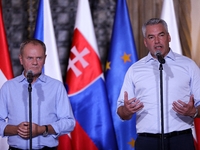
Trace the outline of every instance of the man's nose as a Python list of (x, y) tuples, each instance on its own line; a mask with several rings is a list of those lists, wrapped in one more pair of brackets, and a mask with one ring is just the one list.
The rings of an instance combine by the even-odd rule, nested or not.
[(37, 62), (37, 58), (34, 58), (32, 63), (35, 64), (39, 63)]
[(159, 37), (155, 37), (155, 43), (159, 43), (160, 41)]

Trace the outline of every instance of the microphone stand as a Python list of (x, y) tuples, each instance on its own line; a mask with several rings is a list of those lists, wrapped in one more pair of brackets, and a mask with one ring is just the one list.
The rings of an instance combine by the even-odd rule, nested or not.
[(160, 94), (161, 108), (161, 128), (162, 140), (161, 144), (162, 148), (162, 150), (164, 150), (164, 124), (163, 109), (163, 86), (162, 73), (163, 67), (161, 62), (160, 64), (160, 68), (159, 66), (160, 74)]
[(32, 105), (31, 100), (31, 95), (32, 89), (31, 82), (33, 81), (29, 82), (28, 90), (29, 92), (29, 123), (30, 127), (29, 125), (30, 129), (29, 133), (30, 131), (30, 150), (32, 150), (32, 107), (31, 103)]

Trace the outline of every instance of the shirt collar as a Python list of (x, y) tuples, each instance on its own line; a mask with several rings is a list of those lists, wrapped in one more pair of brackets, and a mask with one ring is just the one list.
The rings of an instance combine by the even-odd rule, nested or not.
[(164, 58), (169, 58), (175, 61), (175, 55), (171, 48), (170, 49), (170, 50), (166, 57)]
[(150, 60), (154, 60), (154, 59), (151, 54), (150, 52), (149, 52), (145, 59), (145, 61), (146, 63), (150, 61)]
[(20, 76), (18, 76), (18, 82), (22, 82), (27, 79), (26, 78), (24, 75), (24, 70)]
[[(170, 50), (168, 54), (166, 54), (168, 55), (164, 57), (166, 58), (164, 59), (169, 58), (175, 61), (175, 55), (173, 51), (172, 51), (170, 47)], [(150, 60), (154, 60), (156, 58), (153, 58), (150, 52), (149, 52), (145, 59), (145, 61), (146, 63), (150, 61)]]
[(42, 72), (40, 76), (37, 78), (43, 82), (46, 82), (47, 79), (44, 73)]
[[(42, 73), (38, 78), (36, 81), (39, 80), (43, 82), (46, 82), (47, 79), (43, 72)], [(24, 75), (24, 70), (20, 76), (19, 75), (18, 81), (20, 82), (22, 82), (27, 79), (26, 78)]]

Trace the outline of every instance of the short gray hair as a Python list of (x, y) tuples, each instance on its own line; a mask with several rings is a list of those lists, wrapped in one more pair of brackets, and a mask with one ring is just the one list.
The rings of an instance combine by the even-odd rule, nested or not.
[(146, 29), (147, 25), (155, 25), (161, 23), (164, 27), (167, 33), (168, 33), (168, 28), (167, 24), (163, 19), (157, 18), (153, 18), (147, 21), (147, 22), (143, 24), (142, 29), (143, 36), (146, 38)]
[(41, 41), (37, 39), (28, 39), (24, 41), (23, 41), (20, 46), (20, 53), (22, 56), (24, 48), (27, 44), (32, 43), (30, 44), (36, 45), (40, 44), (43, 48), (44, 52), (45, 55), (46, 53), (46, 48), (45, 44)]

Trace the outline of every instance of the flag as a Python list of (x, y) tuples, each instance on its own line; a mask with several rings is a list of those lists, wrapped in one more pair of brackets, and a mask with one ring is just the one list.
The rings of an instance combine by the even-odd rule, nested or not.
[[(182, 51), (179, 36), (177, 24), (176, 19), (174, 8), (173, 0), (164, 0), (163, 3), (161, 15), (161, 18), (167, 22), (168, 26), (169, 33), (171, 37), (170, 47), (171, 47), (173, 51), (179, 54), (182, 54)], [(200, 150), (200, 145), (197, 144), (200, 143), (200, 126), (199, 128), (200, 123), (200, 119), (198, 118), (197, 117), (194, 121), (194, 127), (192, 127), (192, 130), (195, 144), (196, 150)]]
[[(63, 82), (62, 77), (59, 60), (57, 47), (55, 37), (54, 31), (52, 18), (51, 13), (50, 5), (48, 0), (40, 0), (37, 17), (36, 25), (34, 34), (34, 38), (40, 40), (44, 42), (46, 46), (46, 53), (47, 55), (44, 67), (43, 68), (44, 73), (47, 75), (60, 81)], [(63, 135), (59, 137), (59, 141), (63, 141), (61, 142), (59, 142), (58, 150), (60, 149), (61, 150), (65, 148), (63, 147), (67, 147), (68, 149), (69, 150), (71, 149), (71, 141), (70, 134), (66, 135)]]
[(71, 132), (73, 150), (117, 150), (117, 144), (115, 139), (114, 130), (112, 123), (111, 115), (109, 107), (109, 104), (106, 93), (106, 89), (99, 57), (96, 39), (88, 0), (79, 0), (78, 3), (75, 25), (73, 38), (70, 55), (68, 68), (67, 71), (66, 84), (68, 91), (69, 98), (71, 103), (73, 112), (76, 120), (76, 125), (74, 131)]
[(182, 54), (182, 50), (180, 42), (178, 29), (176, 19), (174, 8), (173, 0), (163, 0), (163, 3), (161, 15), (161, 19), (165, 20), (168, 26), (168, 31), (171, 37), (170, 48), (175, 52), (179, 54)]
[(9, 51), (7, 43), (6, 35), (4, 27), (2, 11), (2, 7), (1, 0), (0, 1), (0, 43), (1, 47), (0, 52), (1, 53), (0, 56), (0, 89), (1, 87), (5, 81), (6, 81), (13, 78), (12, 65), (11, 63)]
[(195, 145), (196, 150), (200, 150), (200, 145), (197, 143), (200, 143), (200, 118), (195, 118), (194, 120), (195, 130), (193, 130), (193, 134)]
[(119, 150), (132, 150), (134, 149), (135, 141), (137, 137), (136, 130), (136, 123), (135, 121), (136, 117), (134, 114), (132, 119), (131, 120), (122, 122), (119, 118), (116, 113), (117, 107), (117, 102), (124, 79), (126, 72), (130, 66), (138, 60), (135, 44), (130, 21), (129, 16), (126, 0), (118, 0), (117, 3), (114, 23), (111, 40), (107, 63), (106, 64), (106, 84), (108, 96), (112, 114), (113, 121)]
[(34, 38), (40, 40), (44, 42), (46, 46), (46, 52), (47, 56), (45, 62), (44, 68), (43, 69), (45, 74), (53, 78), (60, 80), (61, 82), (63, 81), (62, 78), (59, 60), (57, 47), (55, 37), (52, 19), (50, 7), (49, 0), (40, 0), (37, 17), (35, 30), (34, 34)]
[[(9, 51), (7, 43), (6, 35), (4, 27), (2, 11), (2, 5), (1, 0), (0, 1), (0, 46), (1, 44), (0, 53), (0, 89), (4, 83), (8, 80), (13, 78), (12, 66), (11, 63)], [(0, 148), (1, 150), (8, 149), (7, 138), (1, 138), (0, 136)]]

